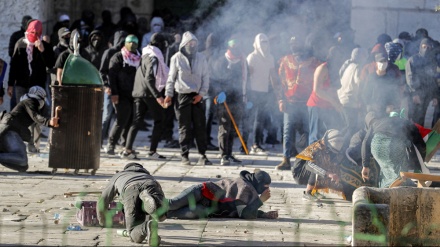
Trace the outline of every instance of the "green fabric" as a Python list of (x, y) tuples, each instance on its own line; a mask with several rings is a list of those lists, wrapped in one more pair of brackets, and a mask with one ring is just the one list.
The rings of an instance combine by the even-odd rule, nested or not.
[(379, 184), (379, 187), (386, 188), (399, 177), (401, 171), (407, 171), (408, 167), (408, 160), (406, 150), (409, 144), (404, 140), (389, 137), (380, 133), (376, 133), (373, 138), (371, 144), (371, 152), (374, 158), (380, 166), (381, 172), (381, 176)]
[(433, 131), (428, 134), (428, 140), (426, 142), (426, 154), (429, 155), (435, 148), (440, 141), (440, 134), (435, 131)]
[(395, 61), (395, 65), (397, 65), (399, 69), (399, 70), (403, 71), (401, 70), (405, 70), (406, 62), (407, 64), (407, 59), (403, 57), (403, 58), (400, 59)]
[(125, 43), (129, 43), (132, 42), (138, 44), (139, 42), (138, 43), (138, 38), (134, 35), (128, 35), (125, 40)]

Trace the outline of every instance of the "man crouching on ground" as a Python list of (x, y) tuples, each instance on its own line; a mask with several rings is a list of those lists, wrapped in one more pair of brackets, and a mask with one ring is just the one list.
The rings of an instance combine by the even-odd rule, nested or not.
[[(140, 243), (145, 239), (150, 246), (158, 246), (160, 243), (160, 238), (157, 234), (157, 221), (161, 221), (165, 220), (165, 215), (161, 216), (159, 212), (164, 199), (164, 194), (160, 185), (148, 171), (141, 165), (137, 163), (129, 163), (125, 166), (123, 171), (119, 172), (112, 177), (109, 183), (103, 191), (98, 201), (97, 209), (97, 215), (100, 225), (106, 227), (110, 227), (112, 222), (106, 222), (107, 205), (113, 201), (115, 196), (118, 195), (122, 204), (124, 205), (124, 211), (127, 234), (133, 242)], [(154, 223), (155, 227), (151, 228)]]

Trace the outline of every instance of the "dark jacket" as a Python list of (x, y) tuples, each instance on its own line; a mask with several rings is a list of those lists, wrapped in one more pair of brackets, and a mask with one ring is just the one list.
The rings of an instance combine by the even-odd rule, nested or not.
[[(84, 58), (89, 61), (98, 69), (100, 68), (101, 62), (102, 57), (105, 50), (104, 36), (103, 36), (102, 32), (95, 30), (90, 34), (89, 39), (89, 44), (84, 50)], [(92, 38), (95, 36), (100, 36), (101, 38), (101, 42), (96, 48), (92, 43)]]
[(158, 67), (158, 59), (153, 56), (143, 55), (141, 61), (141, 63), (138, 69), (137, 68), (134, 84), (132, 95), (134, 97), (140, 98), (143, 97), (152, 97), (157, 98), (164, 97), (165, 89), (160, 92), (157, 90), (155, 85), (156, 81), (154, 67)]
[(115, 53), (119, 52), (122, 48), (124, 44), (126, 36), (129, 35), (124, 31), (118, 31), (114, 33), (113, 47), (109, 48), (110, 49), (105, 50), (102, 56), (101, 63), (99, 69), (102, 79), (104, 83), (104, 86), (109, 86), (108, 81), (109, 66), (110, 60)]
[(402, 97), (400, 93), (404, 85), (401, 80), (397, 79), (392, 70), (386, 72), (386, 74), (382, 76), (379, 76), (375, 73), (369, 74), (361, 90), (362, 94), (362, 99), (367, 107), (367, 112), (374, 111), (379, 114), (385, 115), (387, 105), (393, 105), (397, 109), (399, 109), (401, 104), (401, 99)]
[(135, 77), (137, 68), (129, 65), (125, 63), (123, 59), (122, 52), (120, 51), (115, 54), (112, 57), (109, 64), (109, 72), (108, 77), (112, 95), (118, 95), (125, 98), (132, 99), (132, 95)]
[(421, 97), (427, 97), (432, 98), (437, 97), (438, 87), (436, 79), (437, 74), (436, 69), (437, 65), (435, 61), (432, 57), (427, 55), (424, 57), (419, 53), (409, 58), (406, 64), (406, 79), (409, 91), (412, 95), (418, 95)]
[(21, 137), (24, 141), (30, 141), (31, 136), (28, 128), (31, 124), (36, 123), (40, 125), (49, 126), (50, 120), (49, 118), (44, 117), (42, 111), (38, 109), (39, 104), (38, 100), (31, 98), (27, 99), (19, 102), (13, 109), (10, 113), (6, 113), (1, 120), (1, 123), (9, 126), (10, 128), (7, 129), (11, 130), (16, 131)]
[(53, 49), (47, 42), (43, 41), (44, 48), (44, 52), (40, 52), (37, 47), (34, 47), (33, 52), (33, 59), (31, 63), (32, 74), (30, 74), (28, 63), (26, 48), (27, 46), (22, 37), (15, 45), (14, 53), (11, 59), (8, 86), (20, 86), (25, 88), (29, 88), (36, 85), (45, 88), (45, 85), (47, 77), (46, 68), (53, 68), (55, 61)]
[(367, 131), (362, 144), (362, 165), (365, 167), (369, 167), (371, 156), (371, 143), (373, 138), (376, 133), (380, 133), (392, 138), (398, 139), (402, 141), (408, 141), (412, 143), (412, 144), (407, 147), (411, 148), (413, 144), (416, 146), (422, 157), (424, 159), (426, 155), (426, 145), (418, 129), (415, 124), (406, 119), (401, 118), (397, 117), (386, 117), (377, 119)]
[(8, 52), (9, 56), (12, 57), (14, 52), (15, 45), (16, 43), (19, 39), (24, 37), (25, 30), (22, 27), (21, 29), (15, 32), (11, 35), (9, 43)]
[(103, 191), (99, 200), (97, 209), (97, 213), (99, 222), (102, 222), (100, 211), (100, 209), (104, 208), (103, 205), (108, 205), (115, 197), (117, 195), (123, 198), (126, 188), (130, 185), (134, 183), (145, 183), (149, 184), (152, 188), (152, 190), (159, 190), (160, 188), (159, 194), (162, 190), (158, 182), (154, 178), (146, 169), (139, 165), (131, 165), (113, 176), (106, 187)]

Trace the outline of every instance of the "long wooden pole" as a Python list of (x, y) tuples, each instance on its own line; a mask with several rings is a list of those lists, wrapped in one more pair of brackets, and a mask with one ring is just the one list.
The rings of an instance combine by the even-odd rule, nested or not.
[(243, 139), (236, 123), (234, 119), (226, 102), (225, 100), (224, 105), (228, 113), (233, 124), (237, 134), (240, 140), (244, 150), (247, 155), (249, 154), (247, 147)]

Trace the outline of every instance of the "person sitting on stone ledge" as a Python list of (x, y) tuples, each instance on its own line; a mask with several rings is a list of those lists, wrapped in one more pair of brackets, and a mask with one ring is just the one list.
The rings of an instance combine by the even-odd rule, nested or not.
[(161, 186), (149, 172), (141, 164), (135, 163), (129, 163), (125, 166), (123, 171), (119, 172), (113, 176), (106, 187), (103, 191), (96, 207), (97, 217), (100, 225), (106, 227), (111, 227), (111, 222), (108, 221), (107, 215), (108, 212), (105, 206), (110, 204), (114, 199), (117, 194), (123, 205), (126, 229), (126, 236), (130, 238), (132, 242), (141, 243), (146, 239), (150, 246), (158, 246), (160, 243), (160, 238), (157, 234), (157, 221), (164, 221), (167, 217), (161, 211), (164, 199), (164, 195)]
[(44, 117), (42, 111), (45, 104), (46, 92), (42, 87), (34, 86), (29, 89), (29, 92), (22, 97), (20, 102), (15, 106), (13, 110), (9, 113), (4, 112), (0, 113), (0, 164), (17, 171), (22, 172), (26, 171), (28, 168), (28, 162), (26, 150), (26, 147), (23, 141), (29, 142), (31, 139), (31, 134), (29, 128), (33, 123), (35, 123), (49, 127), (58, 127), (58, 118), (55, 117), (49, 118)]
[(272, 196), (269, 188), (271, 181), (270, 175), (266, 172), (257, 169), (253, 174), (245, 170), (240, 172), (240, 177), (233, 179), (223, 179), (216, 182), (209, 181), (189, 187), (172, 199), (168, 199), (169, 205), (167, 216), (168, 218), (187, 219), (197, 219), (209, 217), (217, 217), (250, 219), (263, 218), (274, 219), (278, 218), (278, 211), (272, 211), (264, 212), (258, 209)]

